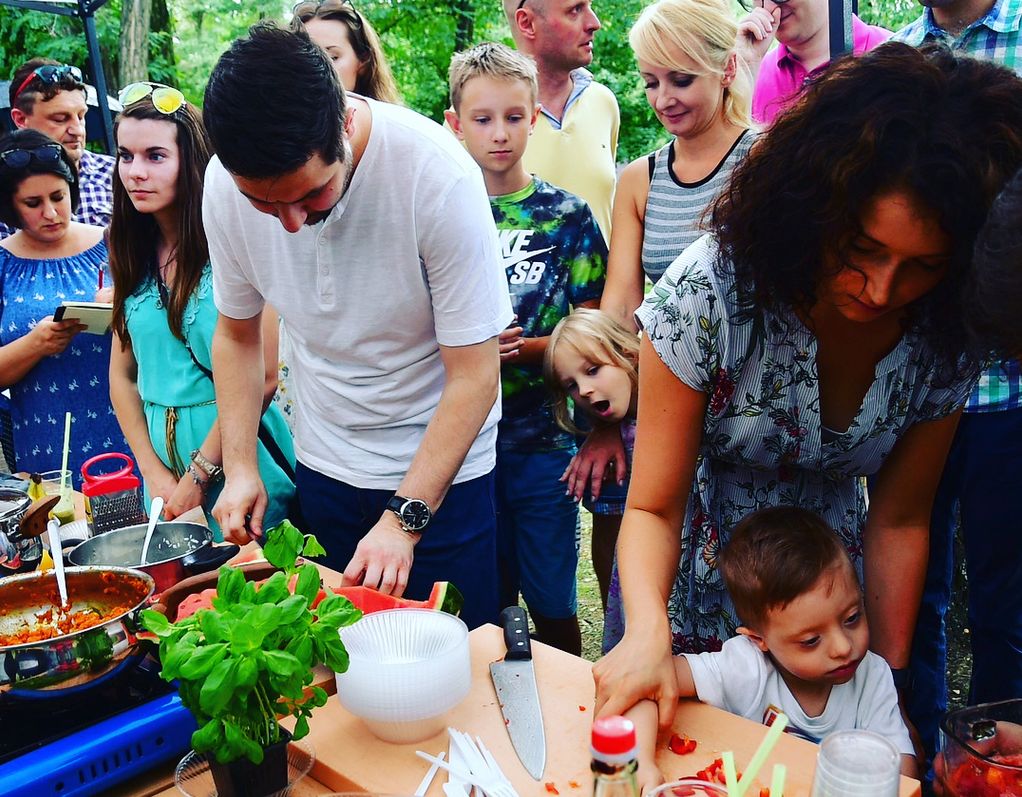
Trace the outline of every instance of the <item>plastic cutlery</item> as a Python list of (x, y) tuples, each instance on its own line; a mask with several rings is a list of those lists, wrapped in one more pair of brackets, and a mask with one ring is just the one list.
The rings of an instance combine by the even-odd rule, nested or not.
[[(414, 793), (414, 797), (424, 797), (435, 776), (439, 769), (438, 763), (433, 763), (420, 783)], [(438, 759), (443, 760), (446, 754), (445, 750), (437, 754)]]

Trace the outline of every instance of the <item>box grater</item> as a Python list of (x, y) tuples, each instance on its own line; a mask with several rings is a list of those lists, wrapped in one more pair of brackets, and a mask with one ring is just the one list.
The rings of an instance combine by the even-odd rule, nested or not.
[[(82, 466), (83, 484), (82, 488), (87, 522), (90, 534), (94, 535), (131, 525), (146, 523), (148, 518), (144, 510), (141, 482), (133, 473), (134, 463), (125, 453), (108, 452), (89, 459)], [(95, 466), (112, 462), (121, 464), (120, 469), (105, 473), (94, 473), (90, 469)]]

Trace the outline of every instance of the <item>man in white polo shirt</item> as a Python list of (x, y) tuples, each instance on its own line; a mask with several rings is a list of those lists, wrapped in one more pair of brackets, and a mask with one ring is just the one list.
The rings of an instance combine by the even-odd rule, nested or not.
[(265, 494), (255, 464), (262, 375), (258, 321), (265, 301), (279, 309), (292, 340), (291, 364), (300, 405), (296, 430), (298, 496), (307, 526), (329, 550), (327, 564), (344, 571), (345, 581), (421, 598), (436, 580), (450, 580), (466, 595), (464, 617), (470, 627), (494, 619), (497, 612), (493, 476), (499, 381), (498, 334), (513, 318), (493, 221), (480, 173), (468, 155), (444, 129), (407, 109), (344, 95), (326, 56), (303, 34), (259, 24), (222, 55), (207, 84), (203, 115), (217, 154), (207, 171), (203, 207), (220, 318), (214, 340), (214, 365), (227, 484), (214, 511), (226, 535), (238, 541), (260, 533)]

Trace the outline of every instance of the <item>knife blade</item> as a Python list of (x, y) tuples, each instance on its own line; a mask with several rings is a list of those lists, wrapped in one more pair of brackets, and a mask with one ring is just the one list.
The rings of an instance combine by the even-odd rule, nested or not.
[(524, 610), (515, 605), (501, 611), (500, 618), (506, 650), (504, 659), (490, 664), (489, 668), (500, 708), (514, 749), (524, 767), (535, 780), (541, 780), (546, 761), (546, 742), (532, 656), (527, 617)]

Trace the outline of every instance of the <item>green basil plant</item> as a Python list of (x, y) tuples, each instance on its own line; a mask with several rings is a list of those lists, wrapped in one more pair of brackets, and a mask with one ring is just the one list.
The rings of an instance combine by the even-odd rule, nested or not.
[(311, 711), (327, 702), (327, 692), (313, 683), (313, 668), (321, 663), (337, 674), (347, 670), (349, 659), (337, 630), (358, 620), (362, 614), (346, 597), (320, 591), (320, 575), (314, 564), (295, 565), (299, 557), (314, 557), (326, 554), (316, 539), (285, 521), (267, 533), (263, 551), (267, 560), (281, 570), (259, 585), (246, 581), (241, 570), (227, 566), (221, 567), (213, 606), (173, 623), (163, 614), (149, 609), (141, 613), (144, 627), (158, 637), (163, 679), (177, 682), (181, 700), (199, 723), (191, 741), (196, 753), (213, 753), (222, 765), (246, 756), (255, 764), (261, 764), (265, 748), (281, 740), (278, 716), (295, 716), (294, 740), (308, 735)]

